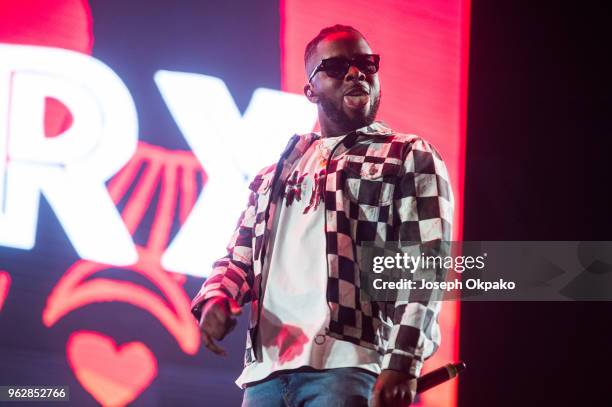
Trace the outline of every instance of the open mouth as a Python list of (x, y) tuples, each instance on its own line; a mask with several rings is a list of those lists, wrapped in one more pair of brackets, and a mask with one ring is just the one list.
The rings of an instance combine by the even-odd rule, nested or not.
[(344, 96), (344, 102), (346, 106), (352, 109), (358, 109), (362, 108), (368, 104), (370, 100), (370, 96), (366, 93), (361, 94), (357, 95), (348, 94)]
[(369, 103), (370, 99), (369, 93), (365, 89), (361, 87), (355, 87), (347, 92), (343, 97), (345, 105), (349, 108), (354, 109), (361, 109)]

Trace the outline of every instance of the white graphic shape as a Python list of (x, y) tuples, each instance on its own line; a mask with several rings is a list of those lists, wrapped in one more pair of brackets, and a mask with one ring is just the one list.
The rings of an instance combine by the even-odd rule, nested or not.
[(208, 276), (213, 262), (225, 254), (226, 248), (241, 211), (245, 208), (247, 200), (247, 183), (260, 169), (277, 161), (290, 136), (294, 133), (303, 133), (311, 131), (316, 121), (316, 107), (301, 96), (274, 90), (260, 88), (255, 91), (243, 117), (224, 82), (217, 78), (199, 74), (165, 71), (158, 71), (155, 75), (155, 81), (176, 123), (208, 175), (207, 183), (188, 218), (162, 257), (162, 265), (169, 270), (202, 277)]
[[(121, 168), (135, 152), (138, 136), (136, 109), (130, 94), (121, 80), (109, 67), (92, 57), (67, 50), (44, 47), (7, 45), (1, 44), (0, 52), (0, 245), (30, 250), (35, 243), (40, 192), (45, 196), (79, 256), (84, 259), (115, 265), (129, 265), (137, 261), (137, 254), (131, 238), (105, 186), (105, 182)], [(52, 138), (46, 138), (44, 132), (44, 109), (46, 96), (55, 98), (65, 105), (72, 114), (73, 123), (64, 133)]]

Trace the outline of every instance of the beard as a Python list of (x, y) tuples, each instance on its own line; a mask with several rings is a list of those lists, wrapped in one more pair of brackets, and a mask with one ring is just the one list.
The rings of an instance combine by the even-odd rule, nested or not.
[(378, 95), (373, 101), (367, 115), (350, 118), (342, 109), (342, 107), (338, 108), (332, 100), (322, 95), (319, 96), (319, 101), (324, 112), (328, 118), (342, 129), (349, 131), (370, 125), (374, 121), (380, 104), (381, 95), (380, 91)]

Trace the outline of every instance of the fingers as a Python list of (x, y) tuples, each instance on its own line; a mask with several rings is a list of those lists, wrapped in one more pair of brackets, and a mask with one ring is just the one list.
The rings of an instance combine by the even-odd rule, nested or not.
[(215, 340), (221, 340), (230, 332), (234, 329), (237, 324), (237, 320), (233, 317), (241, 314), (241, 308), (235, 300), (221, 297), (213, 298), (206, 302), (202, 311), (202, 315), (200, 321), (201, 340), (207, 348), (216, 354), (226, 356), (225, 351), (215, 343)]
[(241, 313), (240, 307), (236, 301), (232, 299), (222, 298), (214, 298), (212, 299), (204, 305), (200, 327), (205, 331), (213, 338), (217, 340), (221, 340), (236, 326), (237, 322), (233, 316), (238, 315)]
[[(397, 404), (397, 399), (394, 395), (394, 393), (390, 390), (385, 390), (382, 394), (382, 402), (383, 400), (382, 406), (387, 407), (394, 407), (398, 406), (399, 407), (399, 404)], [(398, 388), (394, 388), (395, 391)]]
[(203, 329), (212, 336), (215, 340), (222, 340), (228, 332), (228, 328), (230, 323), (230, 319), (224, 314), (224, 311), (216, 312), (212, 311), (205, 319)]
[(409, 403), (411, 403), (415, 400), (416, 396), (416, 386), (413, 390), (413, 388), (410, 388), (406, 393), (405, 398), (408, 399)]
[(371, 407), (405, 407), (410, 405), (413, 399), (410, 394), (410, 390), (405, 388), (402, 386), (395, 386), (391, 389), (379, 390), (373, 392), (371, 402)]
[(217, 355), (226, 356), (226, 353), (224, 349), (215, 344), (213, 340), (207, 332), (201, 331), (201, 337), (202, 341), (206, 347), (207, 348)]
[(417, 380), (406, 373), (387, 369), (382, 371), (377, 380), (374, 386), (372, 397), (373, 405), (377, 407), (404, 407), (410, 405), (415, 397)]
[(237, 324), (237, 319), (223, 314), (212, 314), (210, 318), (205, 325), (204, 328), (214, 339), (221, 340), (230, 332), (234, 329)]
[(411, 399), (409, 397), (407, 390), (403, 389), (400, 389), (397, 395), (397, 396), (403, 405), (408, 405)]

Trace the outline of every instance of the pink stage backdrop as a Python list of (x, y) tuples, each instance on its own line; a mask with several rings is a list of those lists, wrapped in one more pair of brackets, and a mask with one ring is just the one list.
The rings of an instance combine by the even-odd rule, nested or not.
[[(456, 203), (455, 210), (453, 240), (461, 239), (462, 227), (466, 116), (470, 0), (363, 1), (327, 0), (283, 0), (281, 4), (281, 68), (282, 90), (301, 94), (305, 81), (303, 58), (304, 45), (323, 27), (339, 23), (353, 26), (362, 32), (375, 52), (381, 54), (380, 76), (382, 99), (378, 117), (398, 131), (418, 134), (435, 145), (447, 163)], [(440, 319), (443, 341), (441, 348), (426, 364), (424, 372), (458, 358), (459, 302), (444, 302)], [(456, 405), (457, 395), (455, 380), (421, 396), (421, 405), (432, 407), (446, 407)]]

